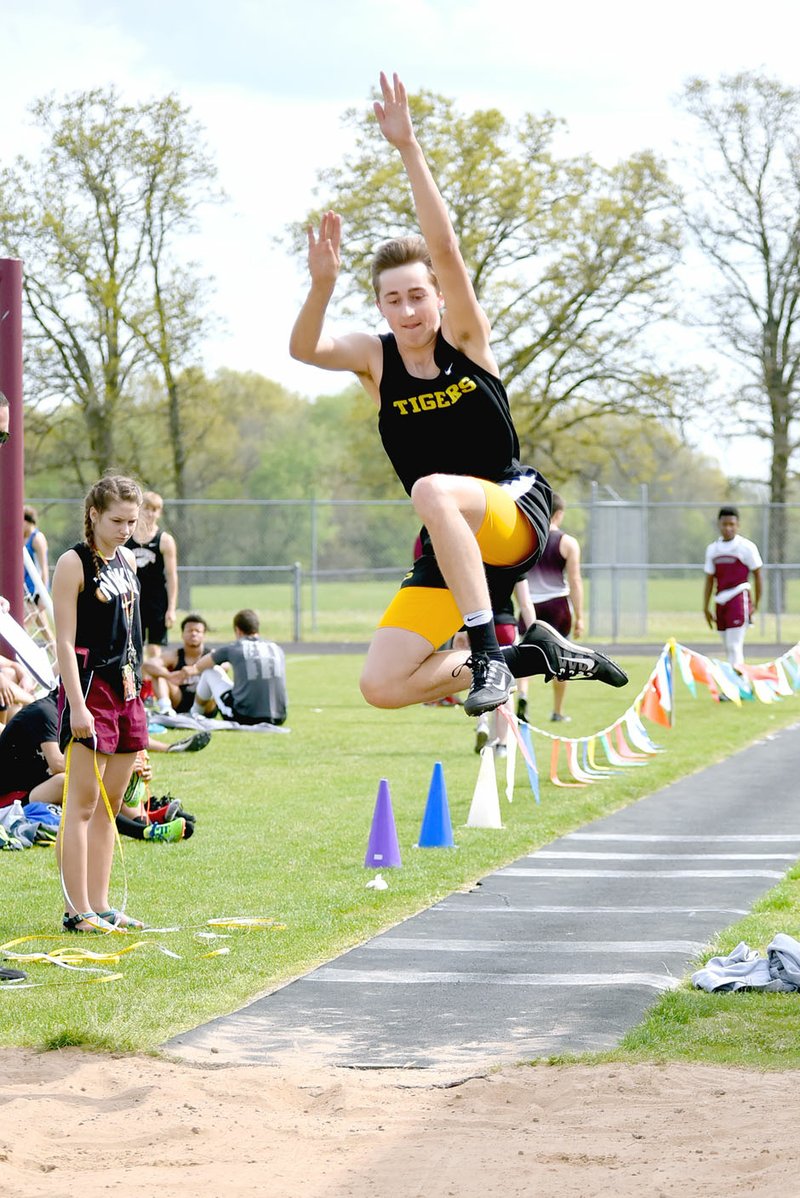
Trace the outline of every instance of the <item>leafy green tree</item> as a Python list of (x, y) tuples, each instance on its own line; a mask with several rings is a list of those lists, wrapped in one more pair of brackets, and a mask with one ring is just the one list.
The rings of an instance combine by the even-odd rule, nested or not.
[(715, 272), (708, 290), (704, 323), (714, 331), (713, 345), (739, 370), (734, 393), (725, 397), (726, 422), (738, 422), (738, 429), (767, 441), (770, 447), (770, 498), (773, 504), (768, 552), (773, 561), (786, 561), (787, 535), (786, 504), (789, 494), (791, 461), (800, 441), (800, 147), (800, 91), (756, 72), (746, 72), (720, 79), (716, 85), (697, 77), (685, 88), (684, 105), (698, 123), (701, 137), (695, 164), (695, 187), (685, 206), (686, 222)]
[(29, 397), (47, 419), (65, 404), (80, 415), (84, 436), (83, 453), (69, 461), (80, 487), (110, 466), (128, 466), (128, 407), (149, 372), (157, 371), (165, 388), (171, 461), (168, 477), (178, 495), (186, 492), (186, 451), (177, 377), (192, 358), (206, 320), (203, 308), (203, 283), (192, 266), (179, 260), (179, 239), (193, 227), (198, 206), (214, 195), (216, 171), (205, 149), (200, 129), (174, 95), (136, 104), (124, 104), (112, 87), (37, 101), (31, 112), (45, 139), (41, 155), (34, 164), (23, 160), (0, 174), (0, 225), (6, 250), (25, 258)]
[[(426, 91), (410, 99), (414, 122), (449, 209), (477, 293), (491, 320), (501, 375), (509, 388), (525, 457), (534, 457), (535, 446), (570, 433), (576, 423), (610, 412), (674, 414), (686, 390), (687, 376), (655, 365), (647, 331), (671, 314), (670, 277), (681, 248), (674, 189), (662, 164), (650, 153), (640, 153), (607, 170), (587, 158), (558, 159), (551, 148), (559, 123), (553, 116), (525, 116), (514, 129), (497, 109), (458, 114), (452, 101)], [(342, 309), (377, 319), (370, 284), (369, 262), (378, 242), (415, 228), (413, 205), (399, 159), (380, 135), (372, 112), (351, 110), (344, 117), (354, 131), (355, 149), (339, 166), (320, 172), (317, 193), (342, 215), (344, 228)], [(304, 245), (304, 230), (293, 230), (298, 253)]]

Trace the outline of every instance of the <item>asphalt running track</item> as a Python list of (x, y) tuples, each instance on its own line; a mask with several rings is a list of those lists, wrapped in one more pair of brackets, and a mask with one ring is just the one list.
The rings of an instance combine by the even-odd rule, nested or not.
[(676, 987), (713, 935), (746, 914), (758, 896), (775, 886), (800, 855), (800, 801), (796, 784), (800, 725), (796, 725), (554, 842), (487, 876), (469, 892), (460, 892), (239, 1011), (174, 1038), (163, 1047), (173, 1055), (201, 1064), (292, 1064), (300, 1053), (305, 1061), (352, 1068), (433, 1069), (469, 1073), (492, 1064), (613, 1047), (665, 990)]

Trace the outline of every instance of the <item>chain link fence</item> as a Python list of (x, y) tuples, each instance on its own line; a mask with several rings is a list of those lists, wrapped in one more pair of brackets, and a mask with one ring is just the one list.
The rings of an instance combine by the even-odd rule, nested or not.
[[(258, 610), (266, 634), (280, 641), (365, 641), (411, 563), (418, 522), (407, 500), (166, 500), (163, 526), (173, 533), (178, 544), (181, 611), (201, 611), (216, 638), (229, 636), (233, 612), (244, 606)], [(702, 617), (703, 565), (706, 545), (717, 536), (717, 504), (650, 502), (645, 487), (635, 501), (610, 497), (593, 487), (589, 500), (569, 506), (562, 526), (581, 542), (589, 638), (610, 641), (662, 640), (672, 636), (695, 642), (713, 639)], [(764, 596), (750, 639), (779, 643), (800, 638), (800, 506), (741, 503), (741, 533), (758, 543), (764, 562)], [(49, 543), (51, 562), (82, 535), (82, 500), (31, 499)]]

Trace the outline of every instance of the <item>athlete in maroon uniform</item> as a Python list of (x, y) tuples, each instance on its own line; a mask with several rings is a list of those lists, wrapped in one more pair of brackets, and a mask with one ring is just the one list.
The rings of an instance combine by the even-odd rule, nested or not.
[[(583, 610), (583, 587), (580, 565), (580, 546), (575, 537), (563, 532), (561, 528), (565, 507), (562, 497), (554, 492), (553, 499), (553, 512), (547, 541), (541, 558), (527, 574), (532, 602), (535, 608), (537, 620), (543, 620), (566, 638), (573, 632), (579, 638), (584, 631)], [(563, 712), (566, 689), (566, 681), (553, 680), (553, 709), (550, 719), (554, 722), (566, 722), (571, 718)], [(527, 719), (527, 680), (519, 680), (518, 718)]]
[[(743, 647), (747, 627), (761, 598), (761, 575), (762, 561), (757, 545), (739, 534), (739, 513), (735, 507), (722, 507), (718, 514), (719, 538), (707, 547), (704, 569), (706, 575), (703, 602), (703, 613), (710, 628), (715, 624), (721, 635), (730, 664), (736, 668), (744, 663)], [(710, 602), (715, 589), (716, 612), (712, 617)], [(751, 573), (753, 580), (751, 589), (750, 577)]]

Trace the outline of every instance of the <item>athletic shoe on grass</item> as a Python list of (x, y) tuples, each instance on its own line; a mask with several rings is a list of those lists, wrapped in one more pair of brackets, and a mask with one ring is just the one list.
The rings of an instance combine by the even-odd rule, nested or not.
[(206, 731), (198, 731), (189, 737), (171, 744), (166, 751), (171, 752), (196, 752), (201, 750), (207, 746), (211, 738), (211, 734)]
[(186, 838), (186, 821), (182, 818), (177, 818), (167, 823), (159, 824), (150, 824), (144, 831), (144, 840), (167, 842), (173, 843)]
[(480, 715), (476, 728), (475, 753), (479, 754), (489, 741), (489, 726), (488, 715)]
[(0, 967), (0, 981), (16, 981), (25, 979), (27, 975), (24, 971), (4, 967)]

